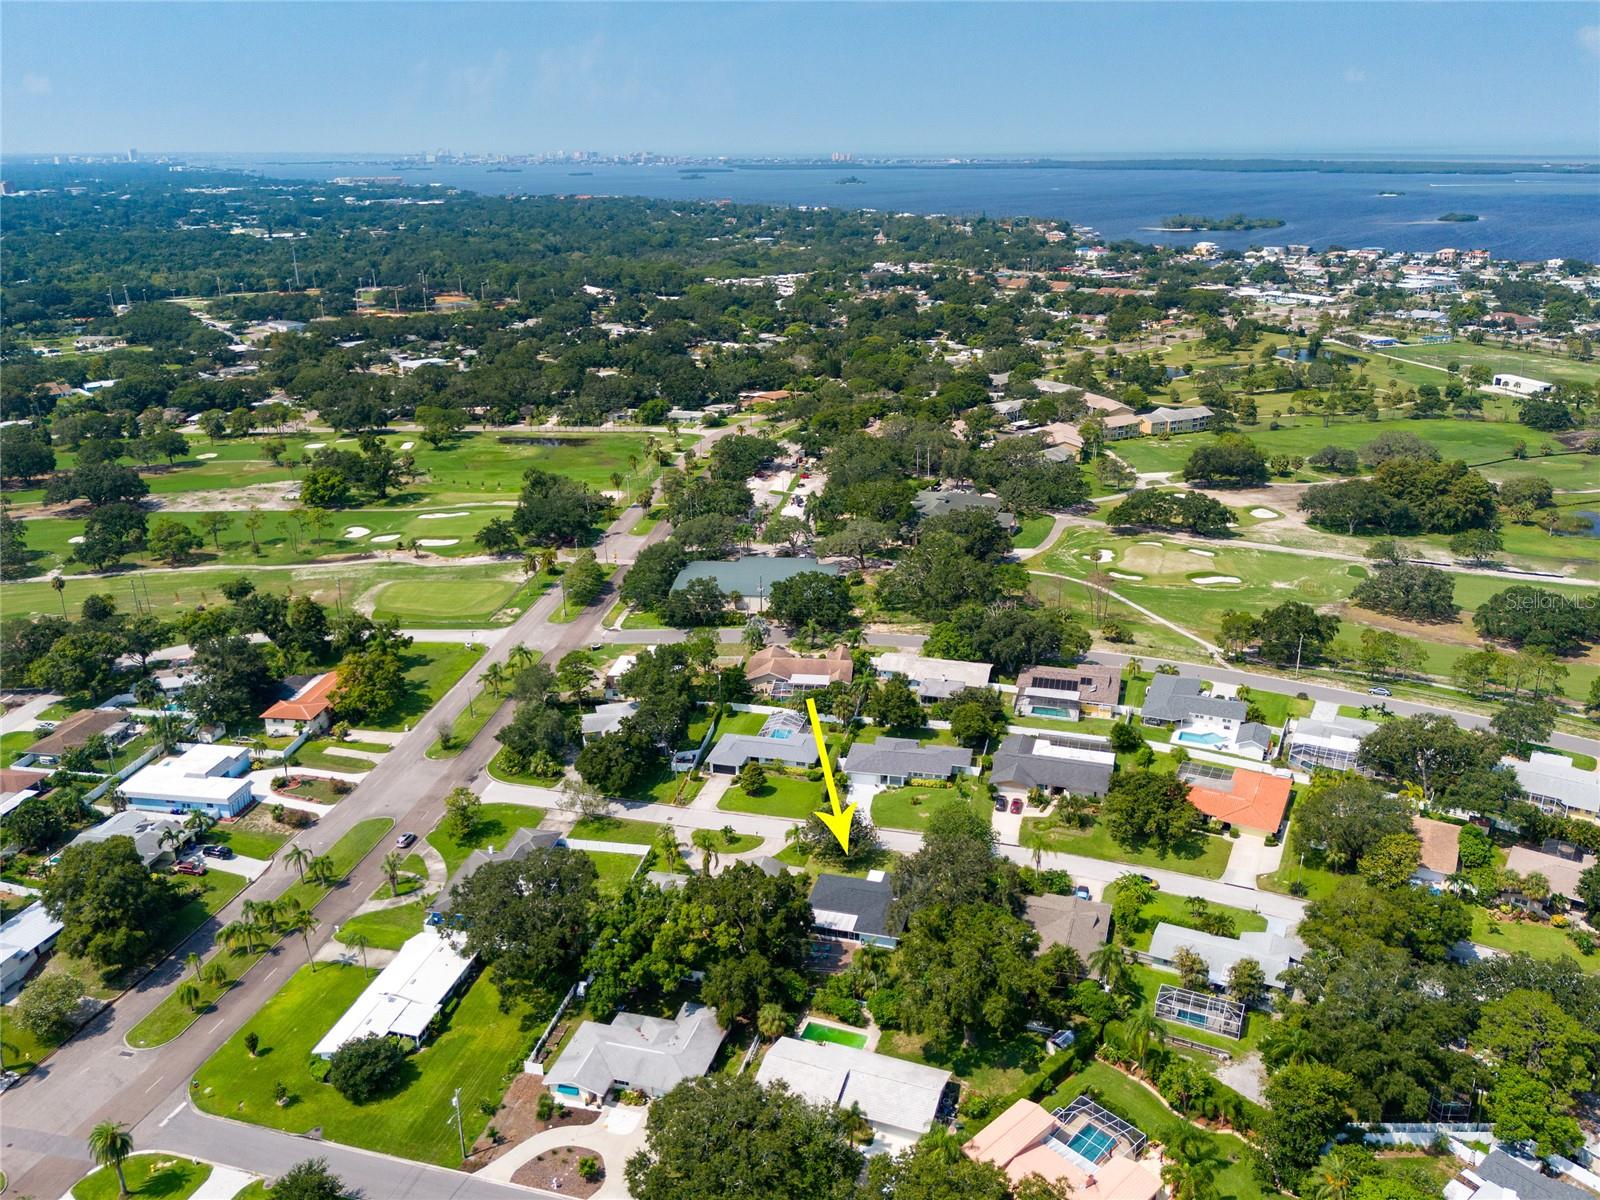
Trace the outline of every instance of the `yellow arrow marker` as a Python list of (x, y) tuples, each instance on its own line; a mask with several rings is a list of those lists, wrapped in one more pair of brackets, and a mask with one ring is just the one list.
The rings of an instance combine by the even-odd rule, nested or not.
[(813, 699), (806, 700), (807, 710), (820, 758), (832, 811), (817, 810), (814, 814), (831, 830), (847, 854), (849, 850), (850, 833), (855, 804), (850, 804), (841, 811), (839, 798), (823, 733)]

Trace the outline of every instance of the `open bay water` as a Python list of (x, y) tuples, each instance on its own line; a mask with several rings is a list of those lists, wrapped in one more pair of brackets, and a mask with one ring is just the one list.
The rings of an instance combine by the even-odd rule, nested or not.
[[(1571, 257), (1600, 262), (1600, 175), (1517, 173), (1499, 175), (1046, 167), (1023, 165), (876, 166), (857, 163), (700, 168), (671, 165), (593, 164), (527, 164), (512, 170), (454, 163), (400, 171), (384, 160), (302, 162), (259, 158), (228, 163), (280, 177), (331, 179), (336, 176), (398, 174), (407, 184), (448, 186), (488, 194), (588, 194), (806, 205), (925, 214), (1029, 216), (1093, 226), (1106, 238), (1183, 245), (1206, 239), (1226, 248), (1294, 244), (1430, 251), (1445, 247), (1489, 249), (1496, 257), (1526, 260)], [(1178, 213), (1220, 218), (1234, 214), (1283, 219), (1285, 226), (1265, 230), (1176, 233), (1153, 228)], [(1464, 224), (1438, 221), (1446, 212), (1475, 212), (1481, 219)]]

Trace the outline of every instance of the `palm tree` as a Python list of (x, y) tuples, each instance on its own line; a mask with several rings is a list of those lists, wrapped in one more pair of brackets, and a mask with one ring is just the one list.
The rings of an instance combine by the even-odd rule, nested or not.
[(133, 1153), (133, 1141), (124, 1124), (105, 1120), (95, 1126), (88, 1137), (87, 1146), (92, 1159), (101, 1167), (111, 1166), (117, 1175), (119, 1187), (119, 1196), (126, 1196), (128, 1192), (123, 1164)]
[(255, 928), (251, 923), (241, 920), (228, 923), (219, 930), (217, 936), (219, 941), (231, 950), (235, 950), (241, 945), (245, 946), (247, 954), (253, 947)]
[(367, 950), (370, 944), (369, 938), (359, 931), (354, 931), (344, 937), (345, 944), (360, 953), (364, 972), (367, 973)]
[(315, 962), (310, 942), (310, 934), (318, 928), (321, 922), (309, 911), (301, 911), (296, 913), (286, 925), (286, 933), (297, 933), (302, 937), (311, 969), (315, 972)]
[(1305, 1194), (1315, 1200), (1346, 1200), (1355, 1184), (1355, 1164), (1349, 1150), (1341, 1146), (1334, 1146), (1310, 1172), (1310, 1188)]
[(217, 961), (212, 961), (201, 970), (199, 974), (200, 982), (204, 985), (221, 989), (230, 981), (225, 965)]
[(298, 870), (300, 879), (304, 882), (306, 865), (314, 859), (311, 852), (305, 848), (297, 845), (291, 848), (284, 856), (285, 866)]
[(506, 679), (506, 670), (500, 662), (493, 662), (483, 671), (482, 678), (495, 696), (499, 697), (503, 685)]
[(534, 652), (524, 644), (520, 643), (512, 648), (508, 655), (508, 662), (514, 671), (519, 671), (533, 664), (534, 660)]
[(67, 614), (64, 597), (64, 591), (66, 587), (66, 581), (59, 573), (51, 577), (50, 585), (57, 595), (60, 602), (63, 617), (65, 618)]
[(1174, 1158), (1164, 1164), (1161, 1170), (1161, 1178), (1167, 1186), (1171, 1200), (1212, 1200), (1217, 1194), (1215, 1186), (1213, 1169), (1207, 1164), (1182, 1158)]
[(185, 959), (185, 967), (194, 972), (197, 981), (200, 977), (202, 962), (201, 956), (198, 953), (190, 952)]
[(201, 988), (195, 983), (187, 980), (176, 989), (176, 999), (181, 1006), (189, 1008), (193, 1011), (197, 1010), (201, 997)]
[(1413, 781), (1406, 781), (1399, 787), (1397, 795), (1406, 802), (1419, 809), (1428, 796), (1422, 787)]
[(790, 1029), (793, 1023), (789, 1013), (780, 1005), (775, 1003), (768, 1003), (760, 1006), (756, 1020), (757, 1030), (762, 1037), (770, 1041), (784, 1036)]
[(390, 851), (384, 857), (381, 864), (382, 871), (388, 881), (391, 891), (391, 896), (398, 896), (398, 885), (401, 865), (403, 860), (398, 851)]
[(187, 729), (187, 723), (184, 718), (169, 713), (150, 718), (146, 723), (147, 729), (159, 743), (163, 755), (173, 753)]
[(1116, 994), (1126, 991), (1132, 981), (1132, 971), (1123, 947), (1114, 943), (1106, 943), (1090, 955), (1089, 964), (1092, 972), (1101, 979), (1109, 992)]
[(1020, 846), (1031, 852), (1034, 870), (1040, 870), (1042, 854), (1049, 846), (1049, 837), (1036, 825), (1023, 822), (1019, 838)]
[(663, 825), (656, 835), (654, 846), (657, 859), (663, 870), (675, 870), (682, 859), (682, 847), (676, 831), (671, 825)]
[(691, 843), (703, 853), (702, 870), (707, 876), (713, 872), (718, 860), (718, 851), (719, 838), (717, 832), (707, 829), (696, 829), (691, 836)]
[(1141, 1007), (1124, 1022), (1124, 1030), (1141, 1064), (1146, 1060), (1153, 1045), (1165, 1043), (1166, 1030), (1149, 1008)]
[(162, 850), (179, 848), (187, 839), (187, 834), (182, 828), (168, 826), (159, 834), (158, 843)]
[(318, 885), (329, 885), (335, 880), (335, 872), (332, 860), (326, 856), (315, 856), (308, 865), (306, 875), (310, 881)]

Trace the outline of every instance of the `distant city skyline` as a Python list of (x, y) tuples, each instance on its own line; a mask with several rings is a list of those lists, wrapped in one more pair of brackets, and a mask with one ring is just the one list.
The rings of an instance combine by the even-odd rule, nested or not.
[(5, 154), (352, 154), (596, 152), (748, 156), (1271, 156), (1340, 155), (1600, 157), (1600, 24), (1593, 4), (749, 4), (57, 4), (10, 0), (0, 11)]

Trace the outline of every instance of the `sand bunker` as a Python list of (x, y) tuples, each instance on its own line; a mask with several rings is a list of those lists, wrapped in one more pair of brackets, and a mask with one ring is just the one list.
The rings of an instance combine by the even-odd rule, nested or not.
[(424, 539), (417, 539), (415, 544), (422, 547), (446, 547), (458, 544), (460, 540), (459, 538), (428, 538)]
[(67, 540), (69, 544), (77, 545), (81, 544), (85, 541), (85, 537), (81, 535), (72, 537)]
[(1207, 575), (1193, 578), (1192, 582), (1202, 585), (1223, 584), (1236, 584), (1243, 581), (1238, 577), (1227, 575)]
[(391, 543), (399, 540), (403, 536), (398, 533), (391, 533), (389, 534), (379, 535), (370, 539), (374, 543)]
[(1108, 549), (1101, 549), (1096, 552), (1095, 561), (1102, 563), (1108, 562), (1113, 560), (1114, 556), (1113, 552)]
[(1187, 552), (1192, 554), (1211, 558), (1215, 558), (1215, 552), (1203, 549), (1195, 548), (1187, 548)]
[(417, 517), (418, 520), (422, 520), (443, 519), (457, 517), (465, 517), (471, 514), (466, 511), (452, 511), (450, 512), (443, 512), (422, 514)]
[(1136, 545), (1160, 548), (1162, 543), (1154, 541), (1140, 541), (1135, 543)]
[(1261, 507), (1257, 507), (1250, 510), (1250, 515), (1260, 519), (1270, 519), (1279, 517), (1281, 514), (1272, 509)]
[(325, 447), (327, 443), (321, 442), (309, 442), (305, 444), (304, 449), (309, 450), (321, 449)]
[(357, 525), (352, 525), (346, 529), (343, 536), (347, 539), (357, 539), (365, 537), (372, 532), (369, 527)]
[(1113, 578), (1130, 581), (1142, 581), (1144, 577), (1141, 575), (1111, 571), (1107, 573)]
[(408, 451), (414, 448), (415, 443), (412, 441), (406, 441), (399, 447), (401, 451)]
[(195, 456), (197, 460), (208, 460), (217, 458), (218, 454), (215, 452), (207, 452)]

